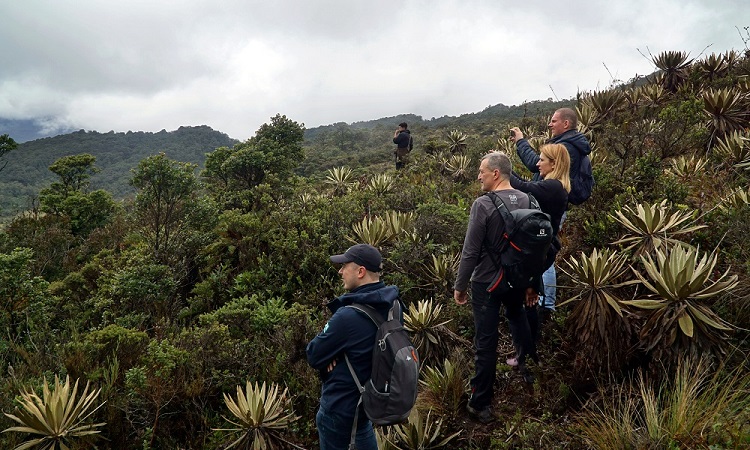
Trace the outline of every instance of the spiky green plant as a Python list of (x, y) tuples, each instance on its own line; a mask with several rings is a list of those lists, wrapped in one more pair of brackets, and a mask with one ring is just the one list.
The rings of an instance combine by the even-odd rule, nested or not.
[(79, 442), (89, 436), (101, 433), (96, 428), (106, 425), (101, 423), (90, 424), (85, 422), (105, 403), (96, 404), (96, 400), (102, 389), (90, 392), (88, 382), (78, 398), (78, 379), (71, 389), (69, 375), (63, 384), (56, 375), (51, 392), (44, 378), (42, 398), (32, 391), (24, 389), (19, 400), (21, 409), (14, 414), (3, 414), (21, 425), (8, 428), (2, 432), (19, 432), (39, 436), (29, 440), (15, 447), (14, 450), (21, 450), (34, 448), (40, 450), (68, 450), (72, 443)]
[(654, 65), (663, 72), (663, 77), (662, 81), (664, 89), (670, 92), (677, 92), (678, 89), (687, 78), (688, 69), (692, 61), (689, 57), (689, 53), (678, 51), (665, 51), (652, 58)]
[(328, 175), (326, 176), (325, 183), (333, 187), (333, 191), (334, 195), (342, 195), (348, 192), (355, 184), (353, 177), (353, 173), (351, 168), (344, 166), (339, 167), (335, 167), (328, 170)]
[(667, 172), (684, 179), (692, 178), (700, 175), (704, 173), (705, 169), (708, 164), (708, 160), (703, 158), (692, 156), (689, 157), (682, 155), (670, 162), (670, 166), (667, 170)]
[(390, 438), (390, 442), (397, 450), (424, 450), (444, 448), (453, 448), (448, 446), (461, 432), (454, 433), (446, 437), (442, 437), (441, 431), (442, 425), (442, 419), (436, 419), (431, 416), (432, 410), (428, 411), (426, 416), (422, 416), (416, 407), (410, 415), (407, 423), (393, 426), (393, 433)]
[(746, 75), (742, 75), (738, 77), (736, 87), (744, 94), (746, 94), (750, 92), (750, 76)]
[(256, 450), (275, 449), (279, 443), (286, 442), (279, 433), (287, 428), (299, 418), (288, 408), (287, 388), (280, 393), (278, 385), (272, 383), (267, 387), (265, 382), (260, 385), (247, 381), (245, 391), (238, 385), (236, 398), (223, 394), (224, 402), (236, 421), (223, 417), (235, 428), (217, 429), (215, 431), (227, 431), (240, 434), (239, 438), (234, 441), (225, 448), (228, 449), (242, 445), (246, 448)]
[(509, 140), (505, 137), (501, 137), (496, 140), (496, 146), (495, 151), (498, 151), (510, 156), (516, 153), (515, 149), (516, 147), (514, 142)]
[(416, 218), (416, 214), (413, 212), (408, 212), (390, 211), (385, 213), (383, 219), (390, 232), (391, 238), (394, 238), (400, 236), (405, 233), (409, 233), (414, 230), (414, 222)]
[(740, 91), (733, 89), (720, 89), (718, 90), (710, 89), (703, 92), (704, 110), (709, 119), (708, 127), (711, 132), (712, 140), (718, 137), (722, 137), (731, 132), (737, 130), (741, 130), (748, 125), (750, 114), (744, 106), (743, 101), (744, 96)]
[(366, 188), (378, 195), (383, 195), (391, 191), (393, 187), (395, 179), (392, 175), (384, 173), (378, 174), (371, 178)]
[(455, 420), (459, 415), (463, 401), (470, 388), (469, 382), (465, 377), (461, 368), (466, 366), (461, 362), (452, 362), (446, 358), (443, 362), (442, 368), (429, 366), (425, 367), (423, 371), (423, 375), (420, 383), (424, 388), (424, 396), (428, 403), (439, 412), (441, 416), (446, 417), (450, 420)]
[(666, 94), (664, 89), (662, 85), (658, 84), (647, 84), (638, 88), (641, 92), (642, 97), (644, 101), (645, 106), (651, 107), (660, 105), (666, 98)]
[(449, 330), (444, 326), (451, 321), (451, 319), (443, 320), (442, 315), (444, 306), (431, 300), (420, 300), (415, 304), (413, 303), (409, 305), (408, 311), (404, 316), (404, 325), (407, 331), (411, 332), (413, 342), (418, 351), (423, 363), (436, 359), (440, 359), (448, 351), (448, 346)]
[(570, 333), (579, 344), (580, 354), (576, 361), (577, 365), (584, 364), (594, 370), (610, 367), (614, 369), (625, 361), (628, 353), (622, 350), (627, 347), (632, 331), (628, 317), (623, 314), (622, 303), (622, 288), (629, 285), (636, 284), (637, 280), (627, 279), (628, 268), (626, 256), (607, 249), (601, 250), (594, 248), (590, 255), (581, 253), (578, 258), (572, 257), (559, 267), (570, 279), (573, 285), (574, 295), (559, 306), (574, 302), (573, 309), (568, 317), (567, 322)]
[(465, 181), (471, 177), (470, 168), (471, 158), (465, 155), (456, 154), (451, 157), (447, 165), (447, 168), (453, 178), (460, 181)]
[(602, 119), (609, 116), (616, 111), (619, 107), (625, 101), (625, 97), (622, 91), (618, 89), (609, 89), (611, 90), (595, 91), (583, 98), (583, 102), (590, 105), (596, 112), (598, 118)]
[(617, 211), (612, 217), (625, 227), (630, 232), (612, 244), (626, 245), (625, 251), (636, 249), (634, 256), (639, 256), (666, 245), (688, 245), (677, 238), (687, 234), (706, 227), (705, 225), (686, 225), (692, 218), (692, 213), (679, 211), (670, 214), (667, 201), (663, 199), (662, 203), (649, 205), (637, 204), (635, 208), (628, 205)]
[(392, 230), (388, 223), (378, 216), (372, 218), (368, 217), (364, 217), (361, 222), (353, 224), (352, 228), (355, 238), (348, 237), (348, 240), (355, 243), (366, 243), (371, 245), (377, 247), (384, 242), (390, 240), (393, 235)]
[(718, 208), (723, 211), (727, 211), (735, 209), (739, 209), (750, 205), (750, 189), (737, 188), (728, 195), (720, 200)]
[(584, 101), (583, 103), (576, 107), (576, 111), (578, 119), (578, 131), (584, 134), (592, 132), (595, 126), (599, 124), (599, 116), (596, 109), (590, 104)]
[(712, 53), (702, 60), (698, 62), (698, 67), (703, 74), (707, 77), (709, 81), (713, 81), (715, 78), (723, 76), (729, 69), (730, 63), (725, 59), (725, 55), (721, 54)]
[(717, 139), (713, 148), (714, 151), (725, 159), (731, 164), (737, 164), (750, 157), (750, 132), (736, 130), (727, 134), (722, 138)]
[(454, 154), (463, 152), (467, 145), (466, 140), (469, 136), (458, 130), (451, 130), (447, 135), (448, 145), (450, 152)]
[(635, 275), (648, 290), (652, 292), (652, 298), (624, 301), (623, 303), (645, 310), (646, 322), (641, 329), (641, 342), (645, 351), (653, 351), (658, 360), (664, 351), (668, 356), (672, 356), (684, 350), (697, 351), (715, 350), (720, 354), (726, 341), (726, 332), (732, 330), (731, 326), (717, 315), (704, 301), (732, 290), (738, 283), (738, 275), (729, 275), (729, 268), (715, 281), (710, 280), (718, 260), (715, 253), (700, 255), (699, 249), (680, 246), (675, 246), (664, 252), (657, 249), (655, 261), (649, 253), (640, 258), (647, 275), (643, 275), (634, 269)]
[(441, 290), (447, 290), (458, 268), (460, 260), (460, 253), (455, 253), (451, 255), (443, 254), (431, 255), (432, 261), (432, 265), (426, 266), (427, 272), (431, 280), (432, 281), (440, 286)]

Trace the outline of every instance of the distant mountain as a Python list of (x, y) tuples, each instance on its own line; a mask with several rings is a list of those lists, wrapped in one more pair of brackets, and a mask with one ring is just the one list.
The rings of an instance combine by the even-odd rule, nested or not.
[(221, 146), (233, 147), (238, 141), (207, 126), (192, 127), (181, 127), (177, 130), (169, 132), (163, 130), (157, 133), (145, 132), (103, 133), (82, 130), (67, 134), (24, 142), (3, 157), (9, 163), (0, 174), (0, 216), (6, 217), (27, 209), (40, 190), (57, 178), (48, 168), (55, 161), (64, 156), (85, 153), (91, 154), (97, 158), (95, 164), (101, 171), (91, 177), (91, 189), (105, 189), (117, 198), (122, 198), (133, 192), (128, 183), (133, 168), (146, 157), (163, 152), (170, 158), (178, 161), (195, 163), (202, 167), (205, 161), (205, 155)]
[(44, 125), (47, 119), (39, 118), (41, 119), (20, 120), (0, 118), (0, 135), (7, 134), (17, 142), (22, 143), (38, 139), (69, 133), (76, 130), (72, 129), (55, 127), (50, 128)]

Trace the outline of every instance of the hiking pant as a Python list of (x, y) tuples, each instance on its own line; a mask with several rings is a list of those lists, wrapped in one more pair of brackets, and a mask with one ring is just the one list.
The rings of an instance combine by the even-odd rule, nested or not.
[[(316, 422), (319, 438), (320, 450), (348, 450), (350, 442), (353, 422), (353, 417), (342, 416), (332, 411), (326, 410), (319, 408), (316, 417)], [(355, 441), (357, 450), (377, 450), (377, 443), (372, 424), (365, 415), (364, 419), (360, 418), (357, 428)]]
[(482, 410), (490, 405), (494, 394), (494, 383), (496, 375), (497, 351), (499, 336), (500, 307), (504, 307), (514, 345), (517, 350), (519, 365), (525, 364), (527, 356), (537, 359), (535, 341), (535, 335), (538, 331), (537, 322), (536, 308), (525, 308), (525, 290), (514, 289), (504, 294), (490, 294), (485, 291), (490, 283), (483, 283), (471, 282), (472, 294), (471, 303), (475, 329), (474, 343), (475, 349), (475, 375), (471, 380), (472, 394), (469, 405), (478, 410)]
[[(539, 305), (552, 311), (555, 311), (556, 295), (556, 286), (557, 282), (555, 265), (554, 263), (543, 273), (542, 278), (544, 286), (544, 292), (539, 294)], [(567, 212), (564, 212), (561, 218), (559, 229), (562, 230), (562, 226), (567, 216)]]

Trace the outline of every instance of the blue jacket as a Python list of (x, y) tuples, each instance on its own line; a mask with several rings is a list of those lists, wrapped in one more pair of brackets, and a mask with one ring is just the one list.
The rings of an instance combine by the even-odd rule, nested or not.
[(393, 138), (393, 143), (397, 145), (398, 148), (408, 148), (410, 143), (411, 138), (410, 134), (410, 130), (407, 129), (400, 132), (397, 136)]
[[(576, 130), (568, 130), (562, 134), (554, 137), (547, 142), (564, 144), (570, 155), (570, 175), (571, 181), (576, 178), (580, 172), (581, 164), (583, 157), (590, 154), (592, 150), (588, 141), (584, 135)], [(538, 153), (531, 147), (528, 141), (524, 138), (517, 141), (516, 146), (517, 153), (523, 163), (529, 171), (533, 173), (532, 181), (537, 181), (541, 179), (538, 168), (536, 165), (540, 158)]]
[[(377, 327), (366, 315), (352, 308), (343, 307), (355, 303), (365, 304), (374, 307), (386, 320), (389, 309), (399, 296), (398, 288), (394, 286), (386, 286), (382, 281), (361, 286), (327, 303), (333, 314), (322, 331), (306, 347), (307, 360), (311, 367), (319, 371), (323, 383), (320, 403), (322, 408), (335, 412), (341, 416), (353, 418), (360, 395), (355, 383), (344, 359), (346, 353), (361, 383), (369, 379), (372, 371), (372, 353)], [(326, 372), (328, 365), (335, 360), (336, 365), (331, 373)], [(359, 417), (366, 417), (362, 411)]]

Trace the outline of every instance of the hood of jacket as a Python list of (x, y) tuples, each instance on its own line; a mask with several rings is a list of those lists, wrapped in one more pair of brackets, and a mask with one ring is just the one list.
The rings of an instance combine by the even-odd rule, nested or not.
[(554, 137), (549, 141), (553, 143), (568, 144), (577, 149), (581, 155), (589, 155), (592, 150), (589, 143), (584, 134), (581, 133), (576, 130), (569, 130), (562, 134)]
[(327, 307), (334, 313), (341, 307), (350, 305), (354, 303), (365, 304), (371, 306), (379, 311), (387, 311), (390, 307), (395, 299), (400, 295), (397, 286), (387, 286), (381, 281), (378, 282), (362, 285), (338, 297), (327, 303)]

